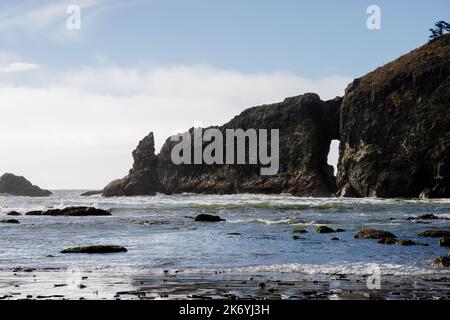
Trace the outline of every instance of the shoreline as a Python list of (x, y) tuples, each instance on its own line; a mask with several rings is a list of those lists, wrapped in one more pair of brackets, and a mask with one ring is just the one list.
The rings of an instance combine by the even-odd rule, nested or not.
[(310, 275), (291, 273), (267, 273), (247, 274), (243, 273), (191, 274), (175, 271), (166, 271), (161, 274), (151, 274), (139, 269), (116, 270), (112, 272), (108, 270), (45, 270), (23, 269), (22, 270), (0, 271), (0, 300), (20, 300), (24, 299), (39, 300), (47, 299), (54, 300), (186, 300), (202, 300), (222, 299), (231, 300), (263, 299), (276, 300), (407, 300), (426, 299), (437, 300), (450, 298), (450, 274), (445, 275), (403, 276), (382, 275), (380, 289), (367, 289), (367, 276), (340, 274), (316, 274)]

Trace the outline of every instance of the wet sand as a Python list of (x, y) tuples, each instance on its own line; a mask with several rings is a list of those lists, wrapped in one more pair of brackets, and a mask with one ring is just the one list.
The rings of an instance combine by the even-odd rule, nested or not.
[(158, 274), (150, 274), (142, 270), (103, 270), (99, 271), (71, 270), (66, 271), (22, 269), (0, 271), (0, 299), (5, 300), (32, 299), (77, 300), (81, 299), (102, 300), (122, 300), (193, 299), (199, 300), (222, 299), (261, 299), (356, 300), (379, 299), (397, 300), (408, 299), (450, 299), (450, 276), (436, 278), (432, 276), (383, 276), (380, 289), (367, 289), (367, 277), (339, 274), (304, 275), (300, 274), (268, 274), (264, 273), (252, 275), (246, 274), (193, 274), (180, 271), (169, 271)]

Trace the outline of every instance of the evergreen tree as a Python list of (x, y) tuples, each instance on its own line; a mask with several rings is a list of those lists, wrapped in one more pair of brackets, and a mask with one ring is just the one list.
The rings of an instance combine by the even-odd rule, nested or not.
[(450, 31), (450, 24), (444, 21), (439, 21), (435, 23), (435, 28), (429, 29), (431, 33), (431, 34), (429, 37), (431, 41), (438, 39), (440, 37), (445, 34), (445, 33)]

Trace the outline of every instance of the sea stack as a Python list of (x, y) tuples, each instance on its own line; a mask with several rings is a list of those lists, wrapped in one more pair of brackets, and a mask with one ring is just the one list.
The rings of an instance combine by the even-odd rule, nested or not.
[(51, 196), (52, 194), (50, 191), (42, 189), (34, 185), (25, 178), (21, 176), (17, 176), (13, 174), (9, 173), (4, 173), (0, 178), (0, 194), (7, 194), (15, 196), (41, 197)]

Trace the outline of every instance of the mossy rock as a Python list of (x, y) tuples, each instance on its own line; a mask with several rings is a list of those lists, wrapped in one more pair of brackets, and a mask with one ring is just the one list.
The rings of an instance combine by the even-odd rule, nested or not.
[(387, 238), (383, 238), (379, 240), (378, 243), (383, 244), (389, 245), (408, 246), (413, 246), (417, 245), (422, 246), (428, 246), (428, 244), (405, 239)]
[(340, 228), (338, 228), (334, 231), (339, 232), (344, 232), (347, 230)]
[(316, 232), (319, 233), (332, 233), (336, 232), (335, 230), (329, 227), (325, 226), (319, 226), (318, 228), (317, 226)]
[(61, 253), (65, 254), (68, 253), (86, 253), (91, 254), (108, 253), (127, 252), (127, 249), (124, 247), (116, 245), (94, 245), (90, 246), (83, 246), (68, 248), (61, 251)]
[(398, 238), (392, 233), (387, 231), (370, 229), (366, 229), (361, 231), (354, 235), (354, 238), (359, 239), (375, 239), (394, 238)]
[(376, 243), (388, 245), (392, 245), (396, 243), (397, 240), (394, 238), (383, 238), (381, 239)]
[(305, 228), (299, 227), (297, 229), (296, 227), (293, 231), (293, 233), (299, 233), (301, 234), (308, 233), (308, 232)]
[(418, 236), (423, 237), (433, 237), (437, 238), (444, 237), (450, 237), (450, 231), (446, 230), (437, 229), (433, 229), (431, 230), (427, 230), (418, 234)]
[(450, 267), (450, 254), (447, 256), (441, 256), (437, 258), (433, 261), (433, 264), (440, 267)]

